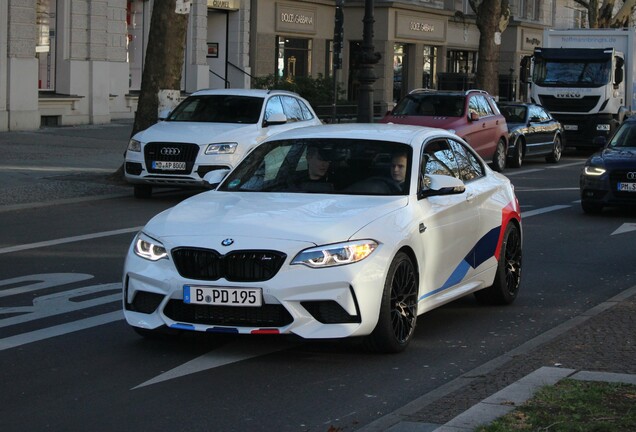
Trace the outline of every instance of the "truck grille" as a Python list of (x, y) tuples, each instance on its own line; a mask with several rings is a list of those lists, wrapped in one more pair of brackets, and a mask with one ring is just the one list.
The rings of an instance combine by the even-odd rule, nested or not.
[(274, 277), (286, 259), (286, 254), (280, 252), (267, 250), (239, 250), (231, 252), (226, 255), (221, 255), (215, 250), (199, 248), (177, 248), (172, 251), (172, 257), (180, 275), (186, 278), (192, 279), (213, 281), (224, 278), (228, 281), (239, 282), (252, 282), (265, 281)]
[[(149, 142), (144, 147), (144, 154), (147, 171), (151, 173), (171, 174), (175, 173), (182, 174), (187, 174), (191, 173), (200, 147), (196, 144), (188, 143), (156, 142)], [(153, 161), (170, 162), (186, 162), (186, 170), (174, 170), (156, 169), (151, 166)]]
[(539, 95), (541, 105), (542, 105), (551, 112), (579, 112), (583, 113), (590, 112), (597, 104), (600, 98), (597, 96), (588, 96), (578, 99), (559, 98), (549, 95)]

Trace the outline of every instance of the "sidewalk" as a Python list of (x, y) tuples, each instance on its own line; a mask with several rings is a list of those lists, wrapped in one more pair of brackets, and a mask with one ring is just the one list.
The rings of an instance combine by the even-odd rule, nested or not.
[(45, 128), (36, 131), (20, 132), (0, 132), (0, 182), (2, 189), (0, 196), (0, 209), (5, 210), (30, 203), (55, 201), (67, 199), (71, 200), (106, 195), (132, 194), (132, 189), (127, 184), (109, 177), (123, 164), (123, 154), (126, 148), (132, 128), (132, 121), (124, 121), (101, 125), (94, 125)]
[(360, 432), (460, 432), (467, 432), (504, 414), (531, 396), (527, 385), (536, 390), (539, 384), (544, 385), (552, 384), (565, 377), (589, 380), (606, 380), (636, 383), (636, 285), (605, 302), (529, 341), (519, 347), (468, 372), (428, 394), (358, 430)]
[[(537, 385), (553, 383), (566, 376), (588, 379), (614, 379), (634, 382), (636, 375), (636, 285), (611, 299), (527, 342), (521, 346), (471, 371), (358, 430), (362, 432), (430, 432), (469, 431), (511, 409), (531, 395)], [(0, 212), (48, 202), (71, 201), (112, 196), (132, 196), (132, 187), (110, 176), (121, 166), (133, 122), (117, 122), (105, 125), (47, 128), (29, 132), (0, 132), (0, 191)]]

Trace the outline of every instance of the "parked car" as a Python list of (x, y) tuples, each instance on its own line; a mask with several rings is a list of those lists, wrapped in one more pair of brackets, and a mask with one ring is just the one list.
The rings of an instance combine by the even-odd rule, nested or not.
[(590, 156), (585, 163), (580, 176), (581, 207), (585, 213), (600, 213), (605, 206), (636, 206), (636, 116), (628, 118), (622, 123), (607, 143), (605, 137), (596, 137), (596, 144), (604, 147), (602, 150)]
[(509, 132), (508, 165), (515, 168), (519, 168), (525, 158), (535, 156), (545, 156), (546, 161), (552, 163), (559, 163), (564, 147), (563, 136), (563, 126), (543, 107), (534, 103), (510, 102), (499, 103), (500, 111), (505, 117)]
[(417, 89), (412, 91), (396, 104), (395, 108), (384, 116), (380, 123), (409, 124), (447, 129), (462, 138), (485, 160), (492, 163), (492, 168), (497, 171), (501, 171), (505, 168), (508, 143), (508, 132), (505, 118), (500, 112), (493, 97), (483, 90), (453, 91), (439, 91), (427, 89)]
[(491, 170), (463, 140), (445, 130), (410, 126), (374, 124), (341, 124), (295, 129), (276, 135), (255, 148), (214, 190), (198, 194), (154, 217), (135, 237), (127, 255), (123, 276), (124, 315), (128, 323), (145, 337), (166, 331), (250, 334), (295, 334), (304, 338), (338, 338), (362, 336), (368, 348), (383, 352), (401, 352), (412, 338), (418, 315), (472, 292), (482, 303), (509, 304), (518, 296), (522, 261), (522, 230), (519, 205), (509, 179)]
[(125, 179), (134, 185), (134, 195), (139, 198), (146, 198), (151, 195), (153, 187), (166, 186), (201, 186), (206, 173), (214, 170), (232, 168), (254, 147), (270, 136), (291, 129), (322, 124), (308, 102), (295, 93), (276, 90), (221, 89), (217, 90), (203, 90), (194, 93), (181, 102), (164, 120), (137, 134), (131, 139), (125, 154)]

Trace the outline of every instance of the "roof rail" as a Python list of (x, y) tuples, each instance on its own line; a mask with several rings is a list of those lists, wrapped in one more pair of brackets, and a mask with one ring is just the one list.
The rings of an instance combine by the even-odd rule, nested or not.
[(434, 89), (422, 88), (417, 88), (410, 91), (409, 90), (409, 94), (417, 93), (422, 92), (434, 92), (438, 91)]
[(468, 89), (470, 90), (466, 90), (465, 94), (467, 95), (472, 92), (475, 92), (483, 94), (490, 94), (487, 91), (478, 89)]
[(286, 90), (278, 89), (269, 89), (267, 93), (269, 94), (270, 93), (274, 91), (288, 94), (298, 96), (299, 94), (295, 92)]

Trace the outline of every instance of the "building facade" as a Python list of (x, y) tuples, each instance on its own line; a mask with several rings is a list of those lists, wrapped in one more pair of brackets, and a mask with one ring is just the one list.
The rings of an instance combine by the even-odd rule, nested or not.
[[(148, 0), (0, 0), (0, 130), (33, 130), (45, 125), (97, 124), (134, 117), (140, 86), (153, 2)], [(274, 75), (281, 79), (292, 79), (296, 76), (335, 76), (348, 99), (356, 102), (358, 89), (356, 70), (361, 45), (365, 2), (361, 0), (344, 0), (344, 35), (341, 69), (334, 69), (333, 61), (335, 0), (178, 0), (177, 4), (189, 11), (189, 19), (181, 90), (186, 94), (202, 88), (249, 88), (253, 77)], [(476, 69), (479, 34), (467, 0), (420, 0), (376, 1), (374, 9), (374, 47), (381, 57), (375, 68), (374, 100), (386, 109), (412, 88), (462, 89), (470, 86)], [(573, 27), (580, 14), (573, 8), (557, 16), (556, 0), (512, 0), (512, 20), (500, 38), (500, 98), (520, 97), (516, 79), (520, 59), (541, 44), (543, 28), (554, 26), (560, 19), (562, 26)]]

